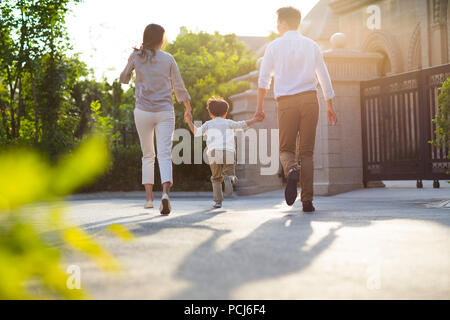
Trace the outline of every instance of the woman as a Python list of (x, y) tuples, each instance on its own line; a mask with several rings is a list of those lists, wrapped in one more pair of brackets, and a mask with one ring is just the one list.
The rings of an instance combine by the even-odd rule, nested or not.
[(140, 49), (135, 49), (129, 58), (128, 63), (120, 76), (120, 82), (127, 84), (130, 80), (134, 69), (136, 73), (135, 96), (136, 101), (134, 116), (143, 155), (142, 162), (142, 183), (145, 187), (147, 200), (143, 208), (153, 208), (154, 199), (153, 195), (155, 155), (154, 140), (154, 132), (156, 133), (157, 155), (163, 189), (160, 210), (161, 214), (166, 215), (170, 213), (171, 209), (169, 197), (170, 188), (173, 184), (171, 151), (172, 151), (172, 137), (175, 125), (175, 120), (172, 94), (174, 90), (177, 101), (185, 104), (185, 116), (192, 117), (191, 113), (190, 96), (185, 87), (176, 63), (172, 55), (161, 50), (165, 42), (165, 29), (158, 24), (150, 24), (145, 29), (143, 37), (143, 43)]

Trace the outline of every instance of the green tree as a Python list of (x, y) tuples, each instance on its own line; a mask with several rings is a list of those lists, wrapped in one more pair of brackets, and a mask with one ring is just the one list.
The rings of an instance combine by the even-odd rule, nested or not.
[[(187, 89), (191, 97), (194, 119), (203, 121), (210, 120), (206, 108), (206, 102), (212, 96), (221, 96), (227, 99), (231, 96), (249, 89), (251, 85), (247, 82), (230, 81), (235, 78), (247, 74), (256, 69), (256, 59), (253, 52), (249, 51), (241, 41), (234, 34), (222, 35), (217, 32), (210, 34), (203, 32), (194, 33), (184, 28), (174, 41), (167, 46), (166, 50), (173, 55), (176, 60)], [(174, 166), (174, 189), (191, 190), (207, 190), (211, 188), (209, 179), (210, 175), (210, 168), (206, 165), (181, 165)], [(176, 128), (187, 127), (183, 119), (184, 107), (176, 102), (175, 106), (176, 118)]]
[[(226, 35), (221, 35), (217, 32), (210, 34), (203, 32), (194, 33), (184, 28), (175, 40), (167, 46), (166, 50), (173, 55), (177, 62), (187, 89), (191, 96), (191, 101), (194, 110), (193, 114), (195, 119), (204, 121), (208, 119), (208, 115), (205, 108), (206, 102), (212, 95), (221, 96), (226, 99), (232, 95), (249, 89), (250, 85), (245, 82), (229, 82), (234, 78), (248, 73), (256, 69), (256, 60), (253, 53), (246, 49), (245, 45), (237, 39), (236, 35), (232, 34)], [(177, 123), (178, 127), (185, 125), (183, 119), (183, 107), (179, 104), (175, 105), (177, 113)]]
[[(65, 51), (69, 46), (65, 25), (65, 18), (70, 2), (76, 3), (81, 0), (5, 0), (0, 3), (0, 77), (4, 86), (8, 89), (7, 99), (2, 99), (0, 105), (4, 135), (9, 142), (20, 137), (21, 122), (23, 117), (27, 117), (27, 125), (30, 121), (34, 121), (34, 138), (37, 143), (42, 133), (44, 147), (48, 149), (48, 153), (53, 156), (56, 152), (54, 144), (59, 141), (55, 124), (63, 99), (63, 87), (65, 76), (61, 67)], [(28, 81), (31, 87), (31, 102), (32, 110), (27, 110), (23, 90), (26, 84), (24, 80)], [(36, 81), (38, 70), (42, 73), (41, 80), (46, 81), (45, 93), (40, 89)]]
[(278, 38), (279, 36), (279, 34), (273, 31), (272, 30), (267, 38), (267, 42), (271, 42)]
[[(17, 145), (36, 146), (55, 163), (60, 155), (71, 150), (94, 128), (94, 122), (106, 121), (111, 135), (112, 167), (90, 190), (132, 190), (140, 187), (138, 183), (140, 172), (140, 155), (139, 141), (134, 122), (133, 112), (135, 103), (133, 84), (124, 91), (119, 82), (108, 83), (105, 79), (99, 81), (95, 80), (85, 64), (77, 56), (67, 57), (67, 49), (70, 44), (67, 38), (64, 20), (68, 5), (80, 0), (6, 0), (0, 2), (0, 126), (0, 145)], [(185, 29), (167, 49), (176, 59), (188, 90), (192, 97), (195, 119), (204, 121), (209, 119), (205, 107), (207, 99), (214, 94), (226, 97), (249, 89), (249, 84), (245, 82), (230, 82), (233, 78), (246, 74), (255, 69), (255, 58), (234, 35), (226, 35), (189, 32)], [(200, 189), (209, 188), (209, 170), (207, 166), (181, 166), (174, 167), (176, 188), (193, 188)], [(183, 107), (175, 102), (176, 128), (184, 127)], [(96, 109), (95, 100), (99, 102), (101, 109)]]

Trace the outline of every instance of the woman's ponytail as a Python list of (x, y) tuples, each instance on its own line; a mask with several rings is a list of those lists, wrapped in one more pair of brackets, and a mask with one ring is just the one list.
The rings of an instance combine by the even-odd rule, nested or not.
[[(151, 62), (153, 57), (156, 55), (156, 48), (160, 45), (164, 38), (165, 31), (163, 27), (159, 25), (155, 24), (149, 24), (144, 31), (143, 38), (143, 42), (140, 49), (134, 48), (140, 52), (137, 54), (143, 58), (147, 59)], [(150, 51), (150, 55), (149, 55), (147, 51)]]

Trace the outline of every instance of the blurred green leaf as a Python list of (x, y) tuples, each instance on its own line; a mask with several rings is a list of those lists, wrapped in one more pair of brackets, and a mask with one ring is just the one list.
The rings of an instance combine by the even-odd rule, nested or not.
[(50, 178), (48, 165), (36, 154), (32, 152), (24, 150), (17, 150), (12, 152), (0, 154), (0, 213), (31, 203), (41, 198), (46, 194)]
[(134, 239), (134, 237), (127, 229), (122, 226), (117, 224), (115, 224), (108, 226), (106, 229), (119, 238), (120, 238), (125, 241), (130, 241)]
[(92, 240), (90, 236), (78, 228), (70, 228), (64, 231), (64, 239), (71, 245), (75, 248), (89, 255), (93, 259), (94, 259), (101, 268), (108, 271), (119, 271), (119, 266), (116, 260), (108, 253), (98, 244)]
[[(4, 213), (0, 215), (0, 299), (30, 299), (39, 298), (52, 299), (56, 298), (85, 299), (89, 296), (84, 290), (70, 290), (67, 286), (68, 275), (62, 269), (62, 255), (67, 250), (75, 250), (85, 254), (105, 271), (114, 272), (120, 271), (119, 262), (88, 234), (78, 227), (69, 225), (64, 218), (64, 207), (60, 197), (89, 182), (104, 171), (108, 163), (109, 153), (105, 138), (98, 135), (85, 140), (72, 154), (66, 156), (55, 167), (51, 167), (32, 151), (16, 150), (0, 154), (0, 212)], [(128, 241), (134, 237), (122, 226), (114, 225), (108, 228), (115, 236)], [(37, 208), (32, 204), (41, 203)]]

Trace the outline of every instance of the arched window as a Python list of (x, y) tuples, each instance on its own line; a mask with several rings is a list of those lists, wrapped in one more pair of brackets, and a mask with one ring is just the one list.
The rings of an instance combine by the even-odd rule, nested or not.
[(384, 57), (379, 68), (380, 72), (380, 76), (395, 74), (403, 72), (403, 65), (401, 56), (401, 52), (393, 36), (380, 31), (375, 31), (370, 33), (363, 43), (362, 47), (362, 51), (367, 52), (374, 52), (381, 53)]
[(408, 69), (409, 71), (418, 70), (422, 68), (422, 56), (421, 49), (422, 51), (421, 40), (421, 27), (420, 23), (418, 23), (415, 28), (410, 40), (408, 52)]
[(386, 52), (382, 51), (376, 51), (384, 56), (380, 63), (379, 69), (378, 69), (380, 73), (379, 75), (382, 76), (388, 76), (392, 74), (392, 69), (390, 60)]

